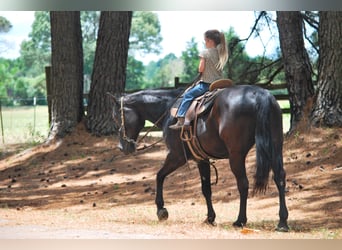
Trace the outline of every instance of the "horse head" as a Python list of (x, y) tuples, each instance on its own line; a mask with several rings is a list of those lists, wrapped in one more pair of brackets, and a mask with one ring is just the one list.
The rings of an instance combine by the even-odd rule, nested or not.
[(135, 111), (133, 106), (131, 107), (126, 103), (125, 96), (121, 95), (123, 96), (109, 94), (109, 95), (113, 101), (113, 110), (112, 115), (115, 127), (118, 132), (119, 140), (118, 148), (125, 154), (130, 154), (135, 152), (137, 147), (136, 141), (138, 137), (139, 133), (141, 129), (141, 122), (138, 115)]
[(160, 128), (162, 128), (168, 109), (174, 101), (185, 89), (179, 88), (180, 89), (167, 90), (161, 89), (149, 90), (145, 90), (123, 95), (113, 95), (108, 93), (112, 100), (113, 106), (113, 118), (116, 129), (119, 133), (119, 149), (126, 154), (135, 153), (137, 146), (137, 139), (140, 132), (144, 128), (146, 119)]

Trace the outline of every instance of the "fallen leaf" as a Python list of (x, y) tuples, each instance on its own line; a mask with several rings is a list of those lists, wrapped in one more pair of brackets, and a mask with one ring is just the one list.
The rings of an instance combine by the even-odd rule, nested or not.
[(240, 231), (242, 234), (246, 234), (255, 233), (259, 232), (260, 230), (253, 229), (247, 228), (246, 227), (240, 230), (242, 231)]

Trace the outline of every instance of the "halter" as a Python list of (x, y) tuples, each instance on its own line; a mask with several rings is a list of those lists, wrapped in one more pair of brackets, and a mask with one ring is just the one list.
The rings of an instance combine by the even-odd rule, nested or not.
[(127, 137), (125, 128), (124, 115), (124, 106), (123, 108), (124, 102), (124, 97), (123, 95), (120, 99), (120, 103), (121, 119), (121, 124), (120, 129), (122, 132), (122, 139), (127, 142), (130, 143), (132, 143), (136, 145), (135, 139), (134, 141), (133, 139)]
[(137, 151), (144, 150), (154, 146), (156, 144), (162, 141), (164, 139), (162, 138), (159, 140), (148, 146), (144, 145), (142, 148), (138, 148), (138, 146), (137, 146), (147, 135), (152, 129), (154, 127), (156, 127), (156, 123), (158, 122), (165, 116), (166, 112), (159, 118), (157, 122), (153, 124), (153, 127), (152, 127), (147, 131), (143, 137), (136, 141), (130, 138), (126, 135), (125, 125), (124, 112), (124, 97), (123, 95), (120, 99), (120, 110), (121, 122), (120, 129), (122, 132), (122, 140), (123, 140), (129, 143), (133, 143), (135, 146)]

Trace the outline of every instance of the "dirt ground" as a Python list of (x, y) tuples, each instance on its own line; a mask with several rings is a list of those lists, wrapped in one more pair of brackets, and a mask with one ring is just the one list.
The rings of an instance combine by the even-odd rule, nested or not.
[[(284, 140), (284, 164), (287, 175), (287, 189), (286, 200), (289, 211), (289, 219), (290, 233), (279, 233), (274, 230), (278, 222), (278, 195), (275, 185), (270, 177), (269, 187), (264, 195), (249, 197), (247, 214), (248, 218), (247, 228), (241, 229), (231, 226), (238, 216), (239, 198), (235, 180), (229, 168), (228, 160), (220, 160), (215, 162), (218, 172), (218, 184), (213, 186), (213, 202), (217, 217), (217, 227), (209, 226), (203, 223), (206, 216), (206, 205), (201, 192), (199, 176), (195, 162), (190, 161), (188, 165), (182, 167), (166, 179), (164, 186), (165, 207), (169, 210), (169, 219), (163, 223), (158, 221), (154, 202), (155, 194), (155, 176), (166, 155), (166, 149), (162, 141), (151, 148), (137, 152), (135, 155), (125, 156), (116, 147), (118, 141), (116, 137), (98, 137), (88, 134), (81, 124), (74, 133), (60, 141), (25, 149), (20, 145), (13, 145), (1, 148), (0, 161), (0, 238), (141, 238), (145, 239), (172, 238), (202, 239), (207, 238), (220, 239), (269, 238), (300, 239), (304, 238), (335, 239), (342, 239), (342, 129), (312, 129), (304, 133), (298, 133)], [(255, 170), (255, 150), (251, 149), (246, 163), (250, 184)], [(159, 139), (155, 137), (147, 137), (144, 142), (147, 146)], [(216, 179), (212, 170), (212, 182)]]

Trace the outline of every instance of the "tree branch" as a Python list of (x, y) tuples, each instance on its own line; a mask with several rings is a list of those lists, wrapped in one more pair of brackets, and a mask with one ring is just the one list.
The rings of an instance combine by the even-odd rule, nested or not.
[(304, 12), (306, 13), (301, 13), (302, 16), (305, 22), (307, 23), (313, 28), (317, 31), (318, 31), (319, 26), (319, 22), (313, 18), (310, 14), (314, 14), (312, 12), (308, 11)]

